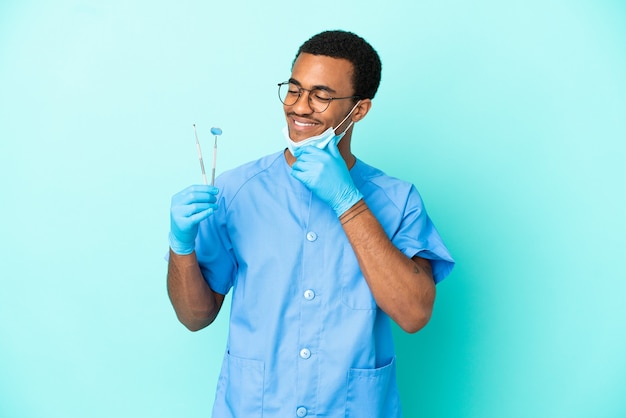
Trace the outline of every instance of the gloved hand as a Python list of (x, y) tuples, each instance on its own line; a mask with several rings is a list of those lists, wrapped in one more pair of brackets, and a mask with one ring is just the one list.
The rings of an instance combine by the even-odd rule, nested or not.
[(169, 237), (170, 247), (174, 253), (181, 255), (191, 254), (195, 248), (195, 241), (198, 231), (198, 226), (199, 222), (209, 217), (217, 207), (217, 197), (218, 189), (212, 186), (206, 185), (193, 185), (172, 196), (170, 214), (171, 227)]
[(333, 138), (325, 149), (319, 149), (313, 146), (305, 146), (296, 149), (294, 155), (297, 159), (292, 166), (292, 176), (300, 181), (321, 199), (330, 205), (339, 218), (346, 211), (363, 198), (353, 182), (348, 169), (337, 147), (337, 138)]

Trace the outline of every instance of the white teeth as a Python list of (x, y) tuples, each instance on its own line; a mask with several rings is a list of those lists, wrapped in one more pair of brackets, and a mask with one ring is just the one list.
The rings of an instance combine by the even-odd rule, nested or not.
[(304, 127), (306, 126), (310, 127), (311, 126), (315, 126), (315, 124), (311, 123), (305, 123), (299, 122), (295, 120), (294, 119), (294, 123), (295, 125)]

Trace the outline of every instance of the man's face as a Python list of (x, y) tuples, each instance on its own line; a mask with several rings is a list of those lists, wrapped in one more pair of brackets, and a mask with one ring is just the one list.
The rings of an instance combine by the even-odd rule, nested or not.
[[(292, 70), (291, 81), (304, 89), (322, 88), (328, 91), (332, 97), (346, 97), (354, 95), (352, 82), (353, 66), (351, 61), (324, 56), (302, 53), (297, 57)], [(331, 101), (327, 109), (321, 113), (315, 113), (309, 106), (307, 91), (303, 91), (302, 96), (294, 105), (283, 105), (290, 137), (293, 141), (297, 142), (322, 133), (330, 127), (336, 128), (338, 134), (349, 124), (349, 118), (341, 127), (337, 126), (346, 116), (355, 104), (351, 99)]]

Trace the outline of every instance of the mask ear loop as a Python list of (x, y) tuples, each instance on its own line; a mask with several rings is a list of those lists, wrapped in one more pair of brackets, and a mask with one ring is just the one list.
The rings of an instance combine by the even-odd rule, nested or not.
[[(359, 104), (360, 104), (361, 100), (358, 100), (357, 102), (350, 111), (344, 118), (337, 126), (337, 128), (334, 128), (333, 131), (337, 131), (335, 130), (340, 126), (348, 119)], [(354, 123), (354, 121), (351, 121), (347, 128), (341, 133), (341, 135), (345, 134), (350, 128)]]

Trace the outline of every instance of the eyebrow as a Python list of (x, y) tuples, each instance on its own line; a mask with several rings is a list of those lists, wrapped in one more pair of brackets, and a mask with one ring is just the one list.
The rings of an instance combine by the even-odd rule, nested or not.
[[(337, 93), (335, 90), (327, 86), (323, 85), (314, 85), (316, 86), (312, 86), (311, 90), (316, 89), (323, 90), (333, 94)], [(297, 80), (293, 78), (291, 78), (287, 81), (300, 87), (302, 87), (302, 84)]]

